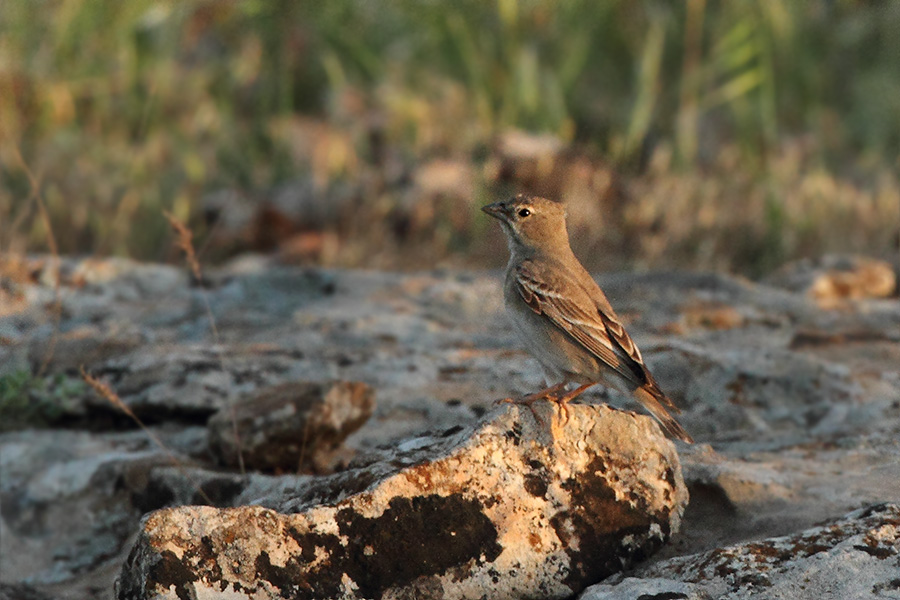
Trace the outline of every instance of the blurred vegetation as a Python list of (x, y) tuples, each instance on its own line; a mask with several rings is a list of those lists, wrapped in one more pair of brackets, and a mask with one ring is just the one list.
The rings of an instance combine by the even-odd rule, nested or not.
[[(480, 201), (522, 186), (493, 177), (490, 158), (502, 133), (519, 130), (546, 135), (619, 173), (632, 194), (617, 223), (620, 236), (646, 236), (646, 244), (616, 246), (630, 264), (670, 263), (761, 272), (789, 257), (838, 249), (890, 253), (900, 218), (900, 2), (863, 0), (613, 1), (460, 0), (456, 2), (333, 0), (326, 2), (191, 0), (10, 0), (0, 4), (0, 251), (42, 251), (48, 247), (48, 221), (62, 253), (120, 254), (145, 259), (167, 259), (171, 240), (163, 209), (192, 224), (201, 239), (206, 232), (204, 198), (223, 189), (261, 203), (285, 183), (310, 180), (318, 203), (338, 203), (345, 182), (358, 187), (357, 225), (331, 224), (344, 251), (316, 254), (318, 262), (396, 266), (475, 252), (485, 233), (474, 216)], [(417, 197), (408, 191), (418, 165), (440, 157), (474, 165), (468, 204), (429, 212), (429, 230), (408, 242), (440, 246), (411, 256), (399, 241), (375, 264), (367, 244), (408, 231), (408, 222), (366, 237), (367, 228)], [(453, 224), (453, 210), (467, 210), (463, 225)]]
[(86, 394), (86, 386), (81, 380), (61, 374), (46, 376), (35, 376), (28, 370), (20, 370), (0, 375), (0, 432), (33, 427), (45, 427), (58, 422), (78, 411), (78, 399)]

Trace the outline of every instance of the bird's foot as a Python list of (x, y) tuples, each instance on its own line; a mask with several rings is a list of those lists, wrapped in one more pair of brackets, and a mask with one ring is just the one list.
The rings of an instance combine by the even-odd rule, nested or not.
[(538, 415), (534, 408), (534, 404), (539, 401), (548, 401), (557, 404), (560, 414), (562, 423), (565, 424), (570, 420), (571, 414), (568, 403), (587, 389), (593, 385), (593, 383), (582, 385), (570, 392), (559, 395), (559, 392), (565, 388), (565, 383), (560, 383), (537, 392), (529, 394), (517, 399), (509, 398), (498, 400), (495, 404), (506, 403), (512, 403), (527, 406), (537, 420), (545, 425), (549, 425), (546, 421)]
[(523, 396), (517, 399), (509, 398), (505, 398), (495, 401), (495, 405), (506, 403), (510, 403), (526, 405), (530, 407), (535, 402), (539, 400), (546, 400), (555, 401), (559, 398), (555, 394), (565, 387), (565, 383), (560, 383), (537, 392)]
[(569, 422), (571, 415), (567, 399), (563, 396), (564, 397), (556, 397), (551, 400), (557, 404), (560, 415), (560, 420), (562, 425), (566, 425)]
[(534, 404), (539, 401), (547, 401), (556, 403), (562, 408), (567, 421), (567, 415), (564, 404), (560, 404), (560, 397), (557, 393), (565, 389), (565, 382), (560, 383), (539, 391), (522, 397), (516, 403), (528, 406), (535, 418), (545, 426), (551, 425), (545, 421), (534, 409)]
[(551, 425), (546, 420), (539, 415), (534, 406), (537, 402), (546, 401), (557, 404), (564, 424), (569, 421), (570, 413), (568, 407), (568, 400), (575, 396), (570, 393), (561, 396), (557, 393), (564, 388), (564, 384), (559, 384), (538, 392), (526, 395), (517, 399), (507, 398), (497, 401), (497, 404), (504, 403), (511, 403), (526, 406), (531, 410), (533, 417), (545, 426)]
[(596, 384), (593, 383), (587, 383), (589, 384), (584, 384), (573, 390), (559, 397), (557, 401), (564, 404), (576, 398), (580, 395), (586, 390)]
[(575, 389), (561, 396), (552, 398), (552, 400), (558, 404), (563, 421), (563, 424), (567, 424), (571, 416), (569, 406), (569, 402), (577, 397), (587, 389), (593, 385), (595, 385), (592, 383), (582, 385)]

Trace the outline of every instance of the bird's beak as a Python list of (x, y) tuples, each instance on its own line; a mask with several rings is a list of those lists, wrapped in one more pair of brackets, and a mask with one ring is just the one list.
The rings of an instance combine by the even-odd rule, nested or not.
[(501, 202), (497, 202), (482, 207), (482, 211), (491, 216), (504, 221), (507, 220), (506, 209), (505, 204)]

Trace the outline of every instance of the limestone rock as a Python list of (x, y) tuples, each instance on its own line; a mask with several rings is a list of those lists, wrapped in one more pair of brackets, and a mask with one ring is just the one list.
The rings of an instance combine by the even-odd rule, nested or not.
[(29, 361), (33, 372), (37, 372), (43, 368), (56, 372), (77, 372), (81, 366), (90, 366), (128, 353), (137, 348), (146, 341), (139, 331), (101, 331), (98, 327), (83, 326), (57, 333), (51, 328), (44, 328), (31, 339), (28, 351)]
[(50, 597), (38, 590), (26, 584), (8, 584), (0, 583), (0, 600), (50, 600)]
[(538, 403), (534, 412), (517, 405), (505, 405), (489, 413), (475, 428), (452, 429), (440, 436), (414, 439), (399, 445), (390, 459), (317, 480), (303, 497), (232, 509), (182, 506), (149, 514), (117, 584), (118, 599), (211, 598), (228, 591), (231, 598), (394, 598), (417, 597), (470, 598), (567, 597), (653, 553), (678, 529), (687, 497), (675, 448), (649, 417), (614, 410), (606, 406), (572, 405), (566, 419), (554, 404)]
[(628, 600), (651, 597), (696, 600), (707, 598), (734, 600), (749, 598), (789, 598), (798, 600), (828, 598), (900, 598), (897, 563), (900, 552), (900, 504), (882, 504), (858, 510), (830, 523), (795, 534), (717, 549), (709, 552), (667, 560), (641, 570), (632, 577), (595, 586), (585, 592), (579, 600), (605, 600), (609, 598)]
[(205, 423), (216, 412), (229, 406), (243, 396), (261, 387), (276, 384), (283, 380), (294, 358), (290, 352), (281, 350), (269, 351), (252, 346), (237, 349), (193, 345), (179, 348), (157, 347), (144, 349), (139, 353), (114, 359), (93, 370), (94, 374), (106, 380), (133, 412), (146, 421), (155, 422), (173, 417), (193, 423)]
[(124, 544), (141, 514), (132, 504), (132, 490), (154, 465), (168, 464), (170, 459), (164, 454), (145, 447), (140, 432), (131, 432), (111, 438), (99, 439), (87, 432), (42, 430), (0, 434), (0, 558), (0, 575), (44, 583), (57, 583), (102, 564)]
[(373, 390), (365, 383), (340, 381), (327, 383), (289, 382), (260, 389), (238, 401), (232, 409), (224, 408), (211, 418), (208, 425), (210, 449), (219, 461), (226, 466), (237, 467), (242, 460), (245, 468), (284, 472), (307, 471), (322, 472), (330, 470), (336, 452), (345, 438), (366, 422), (371, 416), (375, 404)]
[(629, 577), (614, 585), (600, 584), (589, 588), (580, 596), (579, 600), (711, 600), (711, 597), (705, 594), (700, 590), (698, 585), (670, 579)]
[(820, 431), (831, 433), (861, 427), (860, 420), (846, 416), (847, 407), (861, 402), (863, 390), (846, 369), (811, 356), (789, 351), (774, 345), (768, 339), (742, 348), (737, 340), (723, 337), (733, 335), (725, 331), (720, 340), (706, 342), (705, 347), (676, 340), (646, 357), (663, 388), (683, 407), (703, 407), (702, 413), (689, 414), (682, 420), (686, 428), (708, 439), (733, 437), (739, 432), (750, 432), (766, 438), (795, 435), (797, 431)]
[[(271, 259), (248, 257), (204, 273), (205, 287), (192, 285), (183, 268), (101, 260), (39, 258), (23, 260), (6, 272), (0, 259), (0, 403), (19, 380), (48, 393), (48, 407), (65, 412), (51, 430), (0, 432), (0, 584), (28, 584), (48, 596), (79, 600), (108, 596), (144, 512), (191, 503), (233, 507), (260, 503), (281, 513), (301, 513), (318, 504), (334, 504), (403, 467), (391, 463), (401, 439), (406, 450), (440, 432), (468, 426), (484, 416), (494, 398), (532, 392), (544, 384), (533, 360), (522, 351), (505, 317), (498, 274), (443, 270), (423, 274), (280, 267)], [(900, 305), (895, 298), (842, 301), (841, 310), (826, 310), (803, 294), (718, 273), (622, 272), (599, 275), (601, 285), (628, 326), (660, 384), (684, 411), (679, 419), (699, 443), (679, 451), (691, 502), (681, 519), (680, 533), (653, 556), (657, 561), (799, 532), (865, 505), (897, 501), (900, 476)], [(212, 415), (260, 388), (297, 381), (363, 381), (378, 391), (376, 414), (340, 445), (353, 458), (350, 469), (327, 476), (225, 471), (210, 463), (207, 422)], [(61, 389), (78, 379), (66, 370), (83, 362), (112, 388), (176, 457), (179, 467), (135, 423), (102, 398)], [(56, 331), (55, 282), (60, 281), (62, 308), (56, 351), (43, 378), (31, 371)], [(598, 387), (585, 393), (581, 401), (629, 402)], [(207, 299), (219, 334), (213, 336)], [(880, 586), (882, 598), (897, 593)]]

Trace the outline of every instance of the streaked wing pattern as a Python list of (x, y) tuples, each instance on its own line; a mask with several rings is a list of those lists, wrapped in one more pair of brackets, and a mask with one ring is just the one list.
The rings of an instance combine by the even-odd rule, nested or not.
[(681, 410), (676, 406), (668, 396), (663, 393), (644, 362), (640, 351), (621, 323), (611, 316), (599, 310), (599, 316), (606, 325), (607, 331), (613, 341), (622, 351), (626, 353), (633, 363), (639, 366), (646, 382), (645, 387), (661, 402), (675, 414), (680, 414)]
[(565, 287), (553, 279), (560, 275), (544, 273), (529, 261), (525, 261), (516, 268), (516, 280), (517, 288), (524, 301), (537, 313), (544, 315), (595, 356), (627, 380), (639, 387), (652, 382), (635, 345), (620, 323), (600, 312), (591, 302), (589, 307), (562, 293), (561, 289), (578, 285), (574, 281)]

